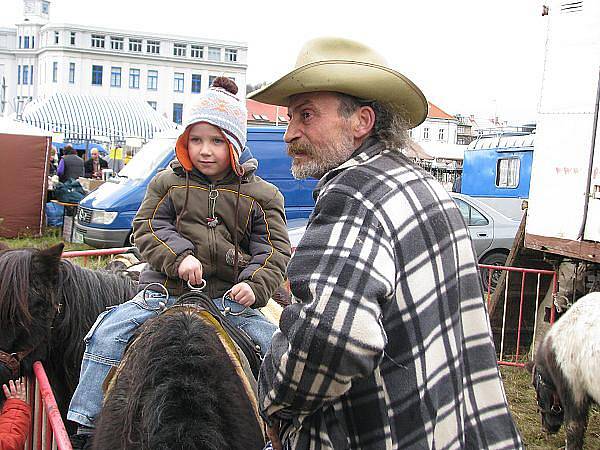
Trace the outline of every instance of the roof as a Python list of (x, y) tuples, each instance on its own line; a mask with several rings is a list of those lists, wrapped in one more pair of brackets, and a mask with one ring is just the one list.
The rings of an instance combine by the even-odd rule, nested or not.
[(43, 130), (23, 122), (21, 122), (7, 118), (0, 117), (0, 134), (26, 135), (29, 136), (52, 136), (52, 133), (49, 131)]
[(113, 141), (123, 141), (128, 137), (137, 137), (148, 141), (157, 132), (171, 128), (176, 125), (156, 111), (143, 100), (135, 98), (121, 98), (74, 94), (56, 93), (44, 98), (37, 99), (27, 105), (22, 117), (23, 121), (49, 131), (64, 133), (66, 139), (75, 140), (93, 140), (95, 136), (101, 136)]
[(272, 124), (276, 123), (278, 124), (287, 125), (288, 122), (287, 107), (271, 105), (258, 102), (247, 98), (246, 103), (248, 111), (248, 122), (255, 124), (263, 123), (266, 124)]
[(455, 120), (457, 119), (453, 116), (447, 113), (437, 106), (430, 102), (428, 102), (429, 108), (427, 117), (430, 118), (446, 119), (451, 120)]

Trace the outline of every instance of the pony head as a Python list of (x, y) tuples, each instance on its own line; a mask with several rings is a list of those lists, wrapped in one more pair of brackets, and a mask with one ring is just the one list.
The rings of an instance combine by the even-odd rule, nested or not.
[(6, 383), (9, 379), (13, 379), (20, 375), (20, 371), (30, 372), (33, 361), (45, 359), (48, 346), (48, 338), (54, 320), (60, 311), (60, 305), (52, 293), (57, 284), (62, 251), (64, 246), (62, 243), (47, 249), (8, 249), (0, 250), (0, 384)]
[[(564, 421), (564, 412), (557, 389), (548, 374), (544, 366), (543, 362), (536, 357), (536, 363), (530, 362), (526, 366), (532, 375), (532, 384), (536, 392), (536, 399), (538, 406), (538, 411), (541, 415), (542, 429), (546, 432), (553, 434), (557, 433)], [(538, 358), (541, 352), (538, 350)]]

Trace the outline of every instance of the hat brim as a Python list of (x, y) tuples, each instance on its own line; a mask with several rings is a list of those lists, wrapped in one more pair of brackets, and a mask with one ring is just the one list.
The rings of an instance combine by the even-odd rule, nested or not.
[(390, 104), (403, 112), (410, 128), (416, 127), (426, 119), (428, 110), (428, 104), (426, 98), (417, 86), (402, 74), (384, 66), (363, 62), (339, 60), (311, 63), (296, 69), (263, 88), (249, 94), (247, 98), (264, 103), (283, 106), (288, 106), (291, 96), (303, 93), (325, 91), (337, 92), (353, 96), (361, 99), (378, 101), (382, 103)]

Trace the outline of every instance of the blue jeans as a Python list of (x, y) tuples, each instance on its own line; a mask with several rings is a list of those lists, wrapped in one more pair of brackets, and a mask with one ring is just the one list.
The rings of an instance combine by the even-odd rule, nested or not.
[[(102, 385), (110, 369), (118, 366), (130, 337), (138, 327), (150, 318), (155, 317), (166, 307), (171, 306), (178, 300), (173, 296), (167, 298), (165, 294), (147, 290), (145, 300), (141, 292), (131, 300), (122, 304), (108, 309), (100, 314), (84, 339), (86, 346), (82, 362), (79, 382), (69, 406), (67, 418), (84, 426), (93, 427), (96, 418), (100, 412), (103, 400), (103, 392)], [(271, 338), (277, 327), (266, 319), (258, 310), (248, 308), (239, 316), (228, 315), (233, 324), (247, 333), (260, 346), (263, 357), (270, 346)], [(225, 305), (234, 313), (243, 310), (242, 306), (226, 298)], [(213, 300), (222, 311), (222, 302), (220, 298)]]

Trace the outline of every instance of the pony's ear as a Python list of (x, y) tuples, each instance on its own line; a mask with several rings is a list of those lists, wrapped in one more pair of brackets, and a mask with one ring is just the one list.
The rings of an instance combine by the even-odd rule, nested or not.
[(533, 361), (528, 361), (525, 365), (525, 367), (530, 374), (533, 374), (533, 372), (535, 364)]
[(40, 250), (36, 258), (41, 267), (41, 273), (45, 276), (49, 278), (49, 281), (54, 282), (57, 276), (60, 262), (64, 247), (64, 243), (63, 242), (49, 248)]

